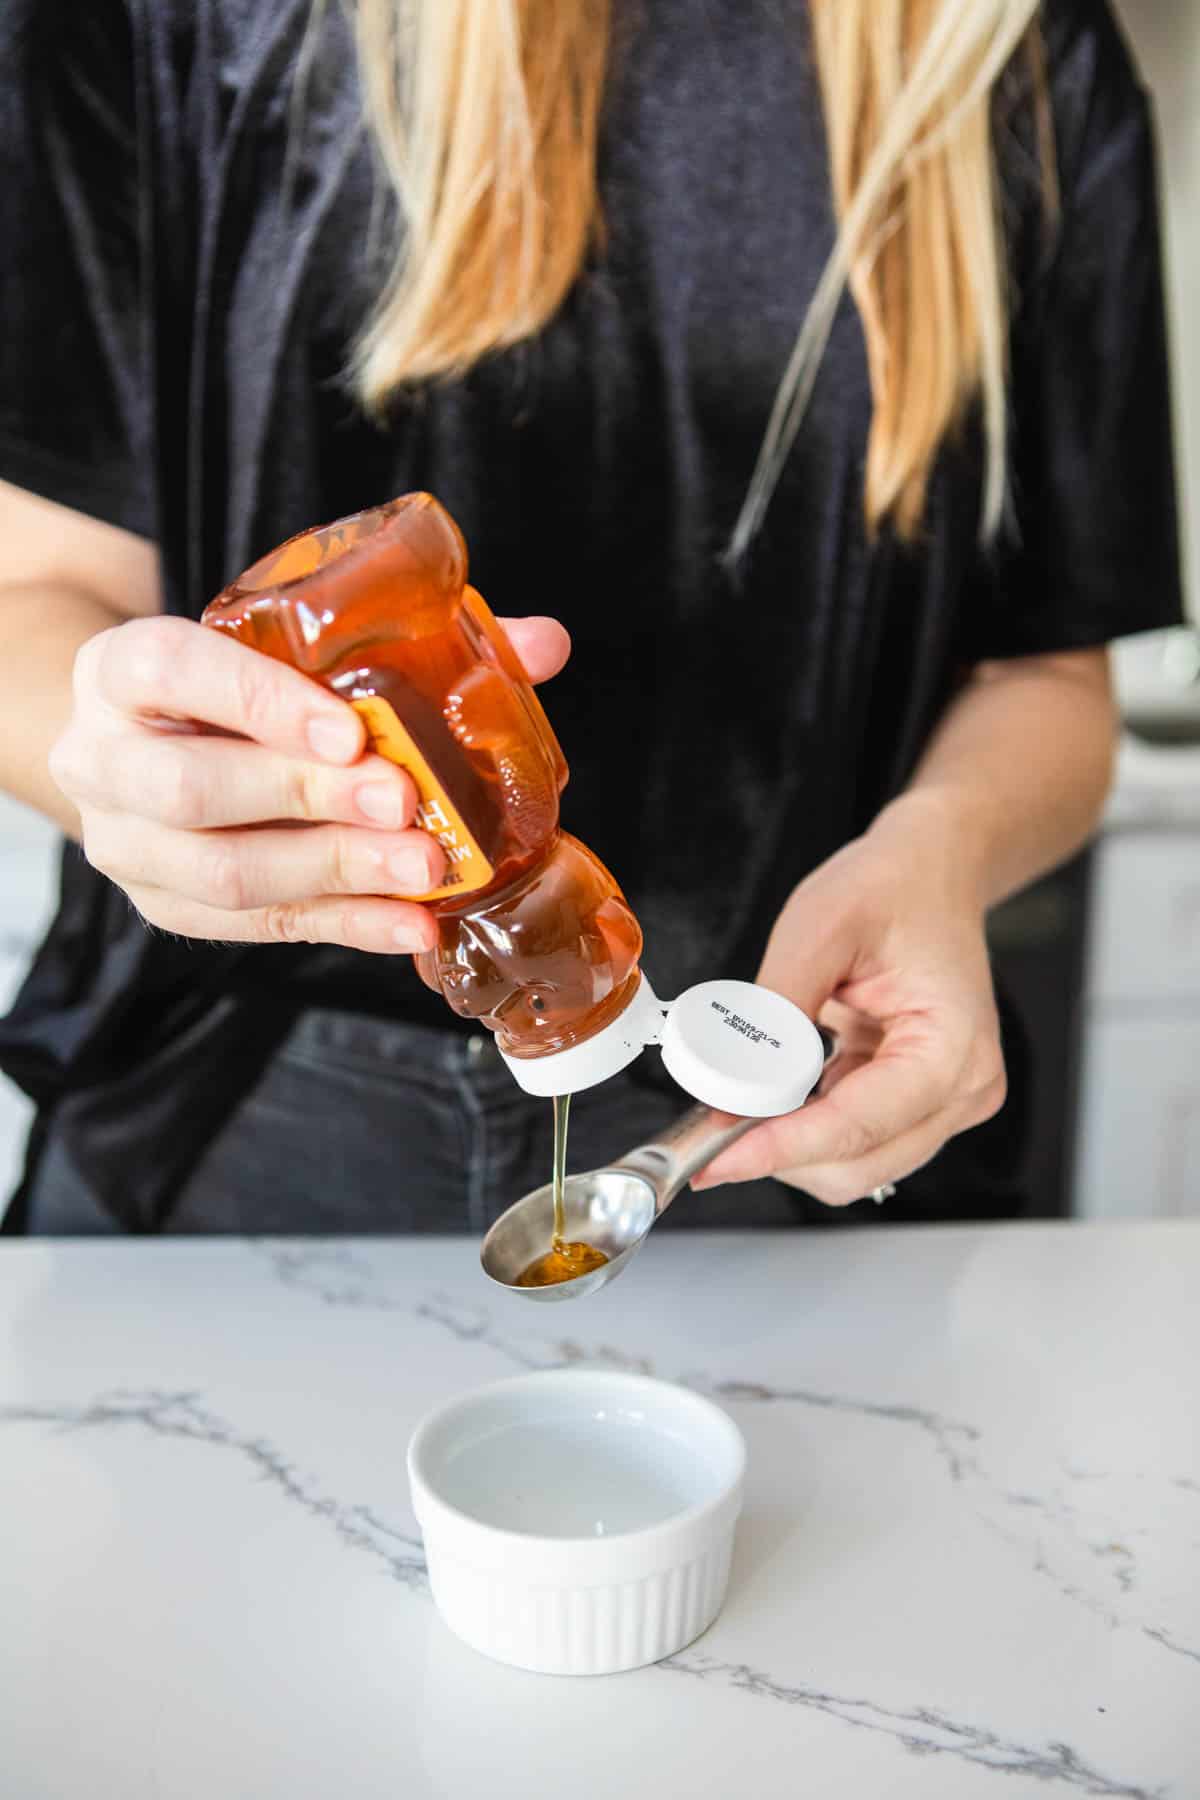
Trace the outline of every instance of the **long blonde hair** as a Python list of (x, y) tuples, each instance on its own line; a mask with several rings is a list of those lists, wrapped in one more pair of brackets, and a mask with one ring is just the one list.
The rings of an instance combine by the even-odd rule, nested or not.
[[(978, 402), (987, 447), (981, 530), (993, 534), (1005, 503), (1008, 296), (991, 128), (992, 87), (1036, 22), (1037, 0), (810, 0), (812, 35), (822, 92), (838, 233), (780, 383), (730, 549), (744, 551), (761, 519), (803, 417), (841, 294), (848, 284), (862, 317), (873, 401), (865, 471), (865, 515), (871, 531), (887, 520), (906, 538), (918, 532), (938, 447)], [(376, 411), (403, 385), (461, 372), (485, 355), (536, 333), (560, 308), (601, 228), (595, 164), (613, 0), (353, 0), (368, 116), (384, 170), (399, 201), (400, 221), (391, 273), (358, 346), (354, 375), (362, 401)]]

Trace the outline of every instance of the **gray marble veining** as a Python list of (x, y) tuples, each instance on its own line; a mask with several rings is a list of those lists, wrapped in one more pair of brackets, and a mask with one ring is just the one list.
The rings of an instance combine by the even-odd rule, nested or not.
[[(517, 1370), (579, 1365), (614, 1367), (673, 1380), (731, 1405), (786, 1404), (829, 1409), (915, 1426), (928, 1434), (953, 1481), (975, 1482), (990, 1505), (976, 1509), (984, 1522), (1014, 1543), (1029, 1545), (1032, 1572), (1055, 1583), (1064, 1597), (1093, 1611), (1112, 1627), (1131, 1624), (1165, 1649), (1200, 1661), (1200, 1651), (1176, 1642), (1161, 1628), (1121, 1616), (1100, 1593), (1078, 1585), (1057, 1567), (1043, 1537), (1014, 1530), (1003, 1518), (1007, 1508), (1038, 1514), (1046, 1527), (1101, 1562), (1119, 1593), (1128, 1594), (1136, 1587), (1136, 1551), (1114, 1537), (1095, 1536), (1094, 1516), (1065, 1498), (1062, 1489), (1087, 1476), (1061, 1469), (1047, 1493), (1007, 1491), (990, 1476), (982, 1455), (980, 1429), (912, 1405), (885, 1405), (855, 1397), (743, 1378), (723, 1380), (697, 1371), (656, 1368), (650, 1358), (624, 1348), (571, 1336), (510, 1331), (498, 1327), (488, 1304), (479, 1300), (464, 1306), (451, 1295), (433, 1292), (418, 1299), (413, 1310), (419, 1318), (436, 1323), (461, 1341), (487, 1348)], [(264, 1246), (278, 1278), (309, 1293), (325, 1305), (390, 1310), (401, 1304), (374, 1280), (366, 1263), (356, 1264), (355, 1251), (339, 1246), (302, 1247)], [(1200, 1492), (1200, 1484), (1175, 1476), (1171, 1484)], [(1127, 1535), (1143, 1535), (1148, 1528), (1140, 1526)]]
[[(483, 1290), (467, 1240), (336, 1244), (281, 1242), (9, 1246), (0, 1257), (0, 1574), (18, 1630), (0, 1628), (0, 1731), (22, 1800), (76, 1800), (104, 1789), (130, 1800), (394, 1795), (760, 1796), (821, 1792), (963, 1800), (990, 1792), (1180, 1798), (1200, 1793), (1200, 1459), (1198, 1441), (1200, 1228), (1075, 1226), (663, 1240), (565, 1336)], [(705, 1638), (658, 1668), (593, 1682), (547, 1681), (489, 1664), (452, 1640), (433, 1614), (403, 1473), (404, 1442), (422, 1411), (466, 1387), (519, 1370), (585, 1363), (652, 1372), (711, 1394), (737, 1418), (750, 1444), (750, 1483), (728, 1606)], [(563, 1774), (554, 1742), (586, 1740), (604, 1731), (606, 1751)]]

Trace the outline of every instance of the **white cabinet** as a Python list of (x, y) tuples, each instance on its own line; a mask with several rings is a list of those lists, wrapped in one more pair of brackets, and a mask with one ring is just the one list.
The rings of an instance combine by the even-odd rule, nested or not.
[[(54, 902), (57, 835), (48, 822), (0, 794), (0, 1015), (7, 1009), (27, 969), (33, 951), (46, 928)], [(31, 1108), (17, 1089), (0, 1074), (0, 1214), (20, 1172), (25, 1135)]]
[[(1173, 827), (1113, 831), (1102, 840), (1097, 853), (1085, 1019), (1075, 1211), (1087, 1217), (1200, 1216), (1200, 830), (1191, 819), (1179, 818)], [(1200, 770), (1191, 800), (1200, 807)]]
[(1200, 110), (1195, 103), (1200, 82), (1200, 8), (1191, 0), (1117, 0), (1117, 9), (1126, 26), (1143, 74), (1153, 94), (1157, 119), (1162, 198), (1167, 249), (1167, 293), (1175, 374), (1174, 390), (1179, 467), (1178, 488), (1186, 507), (1191, 502), (1192, 518), (1185, 517), (1185, 569), (1194, 612), (1200, 612), (1200, 528), (1194, 516), (1194, 497), (1200, 490), (1200, 282)]
[(1200, 1018), (1174, 1020), (1156, 1016), (1148, 1009), (1144, 1016), (1093, 1016), (1086, 1041), (1082, 1128), (1077, 1169), (1077, 1211), (1088, 1217), (1146, 1217), (1200, 1215)]
[(1111, 835), (1102, 844), (1097, 858), (1089, 978), (1089, 997), (1100, 1007), (1193, 1008), (1200, 1021), (1200, 836), (1174, 830)]

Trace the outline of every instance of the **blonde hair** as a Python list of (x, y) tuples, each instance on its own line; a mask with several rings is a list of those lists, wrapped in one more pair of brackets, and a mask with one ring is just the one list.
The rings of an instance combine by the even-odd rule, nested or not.
[[(841, 295), (848, 284), (863, 322), (873, 402), (865, 472), (864, 512), (871, 531), (889, 520), (903, 537), (917, 534), (938, 448), (978, 401), (986, 448), (981, 532), (994, 534), (1005, 505), (1007, 293), (991, 126), (992, 87), (1036, 21), (1036, 0), (811, 0), (812, 34), (823, 99), (838, 232), (780, 383), (730, 550), (740, 556), (760, 523), (807, 406)], [(399, 201), (400, 221), (390, 275), (356, 351), (355, 384), (366, 406), (377, 411), (403, 385), (462, 372), (485, 355), (537, 333), (561, 306), (601, 228), (595, 159), (610, 35), (610, 0), (355, 0), (356, 28), (368, 115), (382, 165)]]

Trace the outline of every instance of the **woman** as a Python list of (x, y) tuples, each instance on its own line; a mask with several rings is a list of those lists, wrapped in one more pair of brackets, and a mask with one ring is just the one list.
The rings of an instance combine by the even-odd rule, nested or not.
[[(539, 680), (573, 654), (548, 697), (572, 770), (565, 821), (615, 869), (646, 931), (645, 967), (660, 994), (717, 973), (753, 975), (845, 1028), (856, 1048), (816, 1104), (753, 1132), (709, 1168), (679, 1221), (787, 1223), (902, 1182), (892, 1216), (995, 1216), (1020, 1210), (1021, 1045), (999, 1025), (983, 931), (988, 908), (1074, 851), (1094, 826), (1110, 775), (1114, 715), (1105, 645), (1119, 634), (1174, 622), (1179, 606), (1152, 150), (1147, 106), (1109, 13), (1093, 0), (781, 0), (769, 6), (734, 0), (357, 0), (357, 5), (22, 1), (6, 8), (1, 380), (3, 784), (59, 821), (69, 837), (60, 914), (3, 1035), (3, 1063), (39, 1103), (26, 1183), (9, 1225), (37, 1230), (474, 1229), (548, 1171), (548, 1108), (521, 1098), (490, 1048), (420, 987), (407, 954), (432, 940), (422, 908), (381, 894), (423, 891), (432, 865), (403, 775), (363, 756), (359, 725), (338, 700), (194, 624), (207, 599), (254, 557), (297, 529), (419, 486), (435, 491), (464, 527), (479, 585)], [(572, 1162), (588, 1167), (655, 1131), (681, 1103), (648, 1059), (577, 1103)]]

